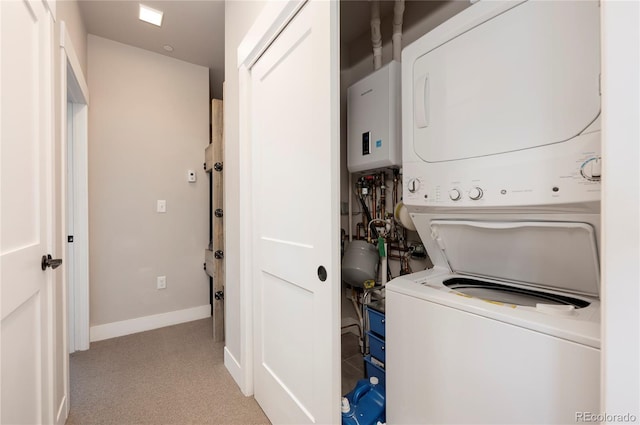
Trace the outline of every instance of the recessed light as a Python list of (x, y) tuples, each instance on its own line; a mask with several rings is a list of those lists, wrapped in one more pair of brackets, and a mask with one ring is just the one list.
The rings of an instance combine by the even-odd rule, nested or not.
[(167, 44), (163, 46), (163, 49), (168, 52), (171, 52), (175, 49), (170, 45)]
[(161, 26), (163, 17), (163, 12), (149, 7), (139, 3), (139, 19), (157, 26)]

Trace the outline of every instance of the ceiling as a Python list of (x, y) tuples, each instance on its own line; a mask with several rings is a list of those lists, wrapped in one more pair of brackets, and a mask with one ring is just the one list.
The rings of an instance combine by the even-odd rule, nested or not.
[[(79, 4), (87, 32), (102, 37), (209, 68), (210, 76), (210, 90), (212, 97), (222, 98), (222, 83), (224, 78), (224, 0), (142, 0), (141, 3), (164, 12), (163, 22), (161, 28), (138, 20), (138, 1), (126, 0), (80, 0)], [(341, 0), (341, 42), (348, 44), (370, 29), (370, 2), (365, 0)], [(394, 1), (381, 1), (381, 16), (392, 13)], [(168, 44), (173, 47), (173, 52), (168, 52), (162, 47)]]
[[(224, 79), (224, 0), (195, 1), (189, 0), (174, 0), (168, 1), (146, 0), (140, 1), (145, 5), (164, 12), (163, 20), (161, 28), (138, 20), (138, 2), (129, 0), (80, 0), (79, 4), (86, 28), (88, 33), (209, 68), (210, 80), (210, 90), (212, 97), (222, 98), (222, 83)], [(168, 52), (162, 47), (168, 44), (174, 48), (173, 52)]]

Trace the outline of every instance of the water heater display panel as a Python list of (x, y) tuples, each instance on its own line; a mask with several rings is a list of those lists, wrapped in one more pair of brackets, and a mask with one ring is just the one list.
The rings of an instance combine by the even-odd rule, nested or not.
[(368, 155), (371, 153), (370, 140), (370, 132), (367, 132), (362, 134), (362, 155)]

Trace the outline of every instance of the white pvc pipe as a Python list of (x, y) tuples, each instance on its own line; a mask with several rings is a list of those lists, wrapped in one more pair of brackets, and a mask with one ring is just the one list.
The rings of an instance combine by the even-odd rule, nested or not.
[(373, 0), (371, 3), (371, 33), (373, 49), (374, 71), (380, 68), (382, 64), (382, 39), (380, 25), (381, 22), (380, 17), (380, 8), (378, 0)]
[(402, 39), (402, 35), (403, 15), (405, 7), (405, 0), (396, 0), (394, 6), (394, 14), (393, 29), (392, 40), (393, 60), (400, 62), (401, 61)]

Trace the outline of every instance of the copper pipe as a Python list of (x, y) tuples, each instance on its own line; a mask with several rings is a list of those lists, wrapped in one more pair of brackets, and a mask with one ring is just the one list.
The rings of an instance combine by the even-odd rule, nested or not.
[(394, 172), (393, 185), (393, 190), (392, 194), (393, 206), (394, 210), (398, 202), (398, 192), (397, 194), (398, 188), (398, 176), (397, 172)]
[(384, 220), (384, 216), (387, 211), (387, 196), (386, 192), (387, 186), (387, 175), (383, 170), (380, 174), (380, 217)]
[(373, 208), (371, 210), (373, 213), (372, 219), (376, 220), (377, 216), (377, 208), (376, 189), (376, 181), (374, 177), (373, 181), (372, 190), (372, 206)]

